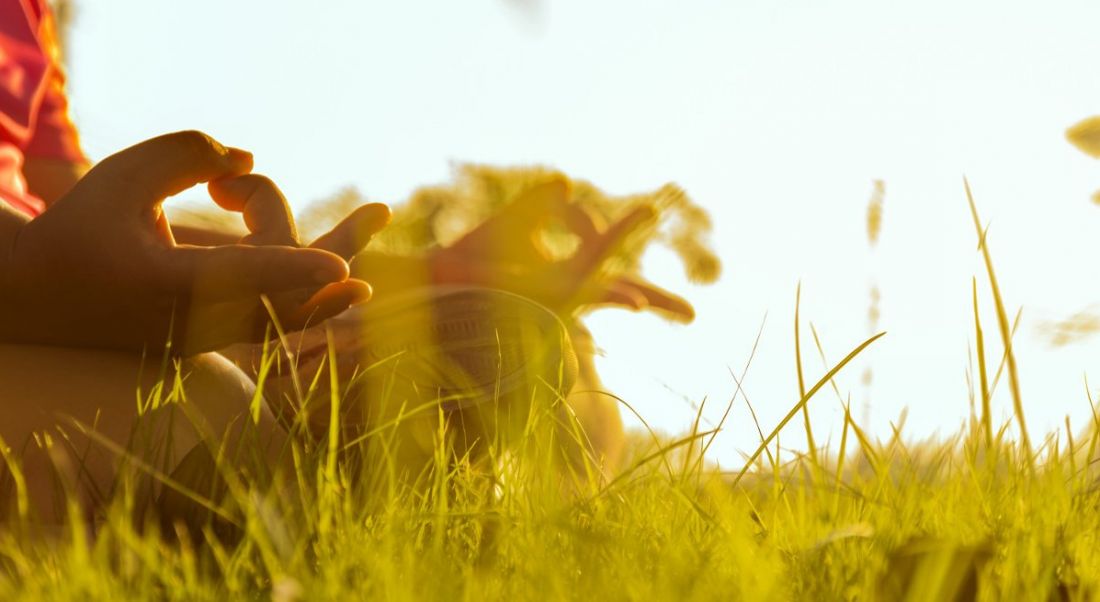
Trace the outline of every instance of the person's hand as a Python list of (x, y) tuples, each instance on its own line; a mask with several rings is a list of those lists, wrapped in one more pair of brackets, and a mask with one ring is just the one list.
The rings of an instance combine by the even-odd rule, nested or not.
[[(607, 228), (597, 218), (569, 199), (568, 184), (557, 179), (532, 189), (452, 245), (435, 251), (427, 259), (373, 254), (360, 255), (352, 265), (354, 272), (379, 283), (383, 295), (394, 295), (411, 288), (440, 284), (472, 285), (507, 290), (538, 301), (563, 316), (577, 309), (605, 305), (657, 310), (677, 320), (690, 321), (695, 315), (689, 302), (637, 276), (609, 276), (601, 271), (602, 265), (635, 229), (654, 217), (654, 210), (641, 207)], [(351, 319), (304, 330), (288, 338), (285, 350), (288, 362), (279, 370), (268, 374), (264, 384), (268, 399), (284, 417), (296, 415), (308, 384), (316, 381), (323, 389), (328, 379), (316, 380), (318, 368), (335, 369), (342, 382), (365, 368), (356, 350), (361, 337), (361, 326)], [(554, 221), (565, 224), (580, 240), (576, 252), (567, 259), (554, 259), (537, 239), (541, 230)], [(310, 412), (311, 427), (322, 433), (326, 427), (328, 414), (324, 411)], [(238, 363), (259, 367), (259, 349), (254, 346), (244, 352)], [(327, 364), (328, 335), (332, 337), (336, 354), (334, 367)], [(315, 395), (323, 403), (328, 394)]]
[[(261, 175), (247, 174), (241, 176), (211, 181), (208, 187), (212, 199), (222, 208), (242, 213), (250, 233), (239, 240), (245, 245), (266, 246), (301, 247), (292, 212), (286, 199), (273, 181)], [(326, 317), (347, 308), (340, 290), (350, 283), (354, 285), (355, 299), (365, 301), (371, 297), (371, 290), (365, 281), (350, 280), (326, 288), (309, 303), (302, 305), (310, 296), (311, 291), (288, 291), (268, 296), (277, 316), (289, 317), (289, 331), (316, 325)], [(372, 202), (357, 208), (332, 229), (311, 243), (307, 248), (330, 252), (348, 261), (365, 247), (373, 235), (387, 225), (392, 215), (387, 205)]]
[[(647, 206), (639, 207), (609, 227), (581, 206), (571, 201), (567, 181), (556, 179), (534, 187), (453, 244), (435, 252), (431, 259), (433, 280), (437, 283), (472, 284), (507, 290), (529, 297), (564, 315), (580, 308), (602, 305), (614, 305), (638, 310), (653, 309), (680, 321), (691, 321), (695, 311), (686, 300), (638, 276), (604, 274), (601, 270), (605, 261), (615, 253), (633, 231), (655, 217), (654, 209)], [(539, 239), (541, 230), (554, 221), (564, 225), (579, 239), (576, 252), (569, 258), (554, 260)]]
[[(257, 379), (264, 390), (266, 399), (278, 416), (289, 420), (300, 411), (303, 383), (308, 385), (322, 365), (330, 331), (338, 350), (337, 369), (342, 380), (348, 378), (359, 368), (358, 357), (354, 350), (361, 331), (357, 323), (345, 321), (338, 324), (313, 320), (304, 328), (280, 340), (281, 347), (265, 351), (282, 355), (287, 361), (271, 363), (269, 372), (260, 369), (262, 365), (273, 358), (264, 355), (266, 346), (255, 344), (235, 345), (220, 351)], [(281, 212), (286, 219), (272, 221), (277, 227), (262, 227), (258, 224), (249, 224), (253, 233), (244, 239), (253, 244), (299, 246), (299, 240), (286, 199), (270, 180), (255, 176), (242, 177), (212, 182), (209, 188), (213, 199), (225, 209), (240, 211), (254, 205), (269, 207), (268, 218)], [(314, 241), (309, 248), (325, 250), (350, 260), (360, 252), (375, 234), (390, 222), (391, 212), (385, 204), (371, 203), (357, 208), (332, 229)], [(292, 291), (271, 296), (271, 302), (276, 308), (293, 302), (298, 293)], [(322, 434), (327, 424), (327, 415), (310, 414), (311, 426), (315, 433)]]
[[(104, 159), (44, 214), (22, 225), (0, 259), (0, 341), (73, 345), (157, 351), (170, 342), (173, 353), (196, 353), (264, 336), (269, 317), (260, 295), (280, 293), (273, 301), (277, 319), (290, 331), (336, 314), (371, 294), (367, 283), (349, 278), (346, 260), (323, 248), (298, 248), (281, 242), (269, 247), (267, 241), (285, 241), (294, 226), (284, 208), (272, 206), (266, 193), (257, 202), (248, 191), (267, 180), (248, 175), (253, 163), (249, 153), (225, 147), (199, 132), (179, 132), (144, 142)], [(251, 233), (240, 244), (209, 247), (176, 245), (161, 207), (163, 200), (196, 184), (215, 180), (211, 193), (224, 208), (241, 211)]]

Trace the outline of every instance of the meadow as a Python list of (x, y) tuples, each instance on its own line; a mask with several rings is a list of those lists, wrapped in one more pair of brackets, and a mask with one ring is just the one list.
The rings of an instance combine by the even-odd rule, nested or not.
[[(1096, 595), (1097, 496), (1092, 481), (1066, 448), (1052, 447), (1042, 463), (1005, 441), (988, 448), (979, 428), (950, 442), (908, 446), (898, 440), (883, 444), (860, 443), (860, 460), (835, 466), (804, 461), (761, 467), (739, 481), (691, 467), (690, 455), (660, 455), (620, 480), (585, 492), (567, 504), (536, 482), (508, 488), (496, 499), (436, 492), (424, 498), (391, 497), (379, 507), (346, 490), (309, 491), (314, 505), (286, 523), (273, 522), (259, 502), (246, 515), (248, 536), (235, 549), (164, 543), (156, 535), (137, 533), (121, 508), (103, 525), (93, 543), (79, 527), (60, 542), (39, 543), (13, 532), (2, 539), (6, 570), (0, 589), (4, 599), (99, 600), (156, 599), (191, 600), (258, 599), (289, 600), (370, 599), (689, 599), (1088, 600)], [(460, 470), (440, 480), (439, 489), (469, 490)]]
[[(1100, 512), (1093, 462), (1100, 450), (1100, 427), (1037, 436), (1028, 433), (1012, 347), (1012, 330), (974, 201), (970, 201), (996, 316), (980, 317), (975, 279), (971, 419), (954, 436), (939, 440), (907, 442), (901, 420), (887, 440), (872, 439), (847, 412), (838, 448), (786, 449), (782, 444), (784, 429), (813, 429), (804, 411), (807, 403), (847, 402), (832, 378), (886, 333), (875, 334), (834, 364), (821, 346), (795, 340), (800, 351), (795, 373), (802, 394), (779, 425), (757, 424), (761, 442), (736, 473), (717, 470), (704, 455), (722, 425), (672, 438), (649, 431), (632, 432), (624, 468), (609, 476), (590, 463), (563, 470), (554, 453), (558, 401), (533, 411), (518, 436), (489, 446), (496, 478), (453, 450), (453, 425), (440, 421), (433, 464), (414, 488), (398, 477), (385, 453), (397, 424), (382, 425), (352, 440), (335, 426), (322, 439), (293, 438), (288, 446), (296, 470), (273, 484), (245, 461), (219, 456), (217, 466), (229, 493), (217, 504), (187, 489), (232, 535), (207, 524), (197, 538), (180, 526), (168, 533), (134, 518), (134, 492), (124, 486), (92, 525), (73, 502), (67, 528), (45, 530), (22, 518), (32, 513), (19, 493), (19, 470), (12, 460), (17, 515), (0, 532), (0, 600), (254, 599), (291, 600), (371, 599), (836, 600), (1091, 600), (1100, 593)], [(1007, 387), (1017, 410), (1013, 422), (993, 424), (989, 401), (999, 386)], [(163, 404), (183, 399), (184, 383), (169, 378), (153, 392)], [(137, 463), (131, 468), (170, 487), (184, 488), (154, 467)], [(333, 388), (333, 417), (341, 400)]]

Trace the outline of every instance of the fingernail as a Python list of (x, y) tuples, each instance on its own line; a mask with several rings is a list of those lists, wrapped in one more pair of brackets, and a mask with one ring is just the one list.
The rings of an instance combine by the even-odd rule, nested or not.
[(369, 283), (363, 282), (365, 286), (358, 291), (356, 295), (352, 300), (350, 304), (352, 306), (364, 303), (370, 300), (373, 295), (373, 290)]
[(381, 222), (383, 226), (388, 225), (392, 221), (393, 215), (392, 210), (387, 204), (377, 203), (378, 209), (376, 209), (382, 216)]

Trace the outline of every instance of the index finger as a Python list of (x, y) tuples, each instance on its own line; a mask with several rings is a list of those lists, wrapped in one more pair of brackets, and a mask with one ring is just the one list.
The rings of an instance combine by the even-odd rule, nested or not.
[(196, 184), (218, 178), (246, 174), (252, 169), (252, 155), (244, 151), (224, 146), (206, 134), (196, 131), (183, 131), (157, 137), (137, 144), (108, 157), (92, 168), (84, 180), (103, 186), (110, 191), (109, 199), (134, 207), (152, 206)]
[(582, 239), (581, 244), (574, 256), (568, 260), (575, 274), (587, 276), (599, 268), (601, 264), (621, 248), (622, 244), (627, 237), (641, 226), (656, 217), (656, 211), (647, 204), (636, 208), (624, 217), (610, 226), (606, 231), (591, 236), (587, 239)]

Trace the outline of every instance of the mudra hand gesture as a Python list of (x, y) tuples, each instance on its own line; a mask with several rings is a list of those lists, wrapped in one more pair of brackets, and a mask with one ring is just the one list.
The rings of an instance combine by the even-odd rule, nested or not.
[[(559, 178), (535, 186), (453, 244), (435, 251), (429, 258), (433, 280), (437, 283), (473, 284), (506, 290), (529, 297), (564, 315), (592, 306), (609, 305), (639, 310), (658, 309), (678, 320), (689, 321), (695, 316), (691, 305), (684, 299), (638, 276), (630, 275), (608, 275), (602, 269), (607, 259), (612, 256), (635, 230), (656, 217), (654, 208), (644, 205), (631, 211), (617, 222), (609, 225), (571, 199), (568, 183)], [(539, 238), (543, 229), (555, 223), (562, 225), (579, 240), (575, 252), (566, 259), (555, 259)]]
[[(220, 348), (230, 343), (259, 340), (267, 330), (269, 314), (260, 297), (270, 294), (276, 317), (288, 331), (315, 324), (370, 296), (368, 284), (350, 277), (347, 263), (339, 254), (351, 255), (358, 250), (349, 231), (365, 232), (388, 219), (388, 210), (373, 205), (364, 207), (311, 248), (298, 248), (290, 213), (274, 185), (263, 176), (251, 175), (252, 157), (246, 152), (225, 147), (203, 134), (191, 131), (165, 135), (136, 145), (102, 160), (45, 213), (30, 222), (5, 213), (2, 226), (14, 228), (14, 244), (0, 256), (0, 341), (158, 351), (167, 345), (174, 353), (192, 354)], [(202, 182), (210, 182), (210, 194), (222, 208), (241, 212), (251, 233), (235, 244), (202, 247), (177, 244), (160, 205), (169, 197)]]

